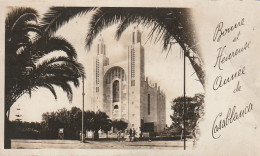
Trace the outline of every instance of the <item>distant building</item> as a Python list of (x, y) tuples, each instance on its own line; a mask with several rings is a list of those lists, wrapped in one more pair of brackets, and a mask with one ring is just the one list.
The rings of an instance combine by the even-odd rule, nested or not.
[(110, 64), (109, 59), (106, 55), (106, 47), (103, 38), (100, 37), (97, 47), (97, 52), (95, 57), (94, 55), (94, 73), (93, 98), (92, 107), (93, 111), (100, 110), (107, 113), (112, 120), (117, 119), (122, 119), (128, 122), (128, 127), (140, 132), (141, 126), (144, 132), (162, 132), (166, 124), (166, 111), (165, 104), (166, 98), (164, 93), (156, 83), (150, 83), (147, 77), (145, 79), (145, 58), (144, 49), (141, 43), (141, 34), (137, 28), (135, 28), (132, 33), (132, 44), (128, 48), (128, 55), (125, 60), (124, 60)]
[(17, 118), (15, 120), (20, 122), (22, 119), (21, 120), (22, 115), (19, 114), (21, 113), (19, 113), (21, 109), (20, 108), (19, 103), (18, 106), (16, 110), (17, 110), (17, 114), (15, 115)]

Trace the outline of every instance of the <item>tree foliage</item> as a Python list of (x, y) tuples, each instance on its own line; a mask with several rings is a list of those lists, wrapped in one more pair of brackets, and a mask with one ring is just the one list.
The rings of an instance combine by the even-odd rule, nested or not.
[[(193, 24), (193, 19), (191, 16), (190, 9), (184, 8), (132, 8), (126, 7), (122, 8), (118, 7), (116, 8), (112, 7), (90, 8), (85, 8), (85, 12), (83, 8), (68, 8), (52, 7), (44, 16), (44, 27), (51, 28), (49, 33), (55, 33), (62, 24), (66, 23), (71, 19), (77, 16), (77, 15), (81, 15), (93, 10), (94, 10), (90, 23), (90, 27), (88, 31), (88, 35), (86, 37), (86, 47), (90, 49), (94, 39), (102, 30), (114, 24), (118, 24), (118, 25), (115, 37), (118, 40), (122, 34), (126, 29), (126, 28), (132, 24), (138, 24), (142, 25), (147, 28), (150, 28), (150, 32), (148, 36), (148, 39), (154, 40), (154, 43), (161, 42), (163, 46), (163, 50), (168, 50), (168, 53), (174, 43), (178, 43), (191, 63), (203, 87), (205, 87), (205, 72), (203, 66), (203, 61), (200, 55), (199, 42), (196, 36), (196, 30)], [(195, 54), (196, 59), (193, 58)]]
[(94, 115), (94, 116), (91, 121), (91, 129), (94, 133), (94, 140), (98, 140), (99, 139), (99, 135), (98, 131), (101, 130), (106, 131), (104, 132), (108, 132), (111, 128), (112, 124), (111, 125), (112, 121), (108, 118), (110, 117), (105, 113), (100, 111), (97, 111)]
[[(82, 112), (79, 108), (75, 107), (71, 107), (73, 108), (69, 111), (64, 108), (59, 110), (58, 111), (49, 113), (49, 112), (45, 113), (42, 115), (43, 119), (43, 122), (46, 126), (47, 132), (48, 130), (51, 136), (52, 137), (57, 137), (58, 132), (59, 128), (64, 128), (64, 135), (66, 139), (77, 139), (80, 131), (81, 131), (82, 127)], [(85, 130), (94, 132), (94, 139), (97, 140), (98, 138), (98, 131), (101, 130), (105, 132), (106, 133), (111, 130), (112, 125), (112, 121), (111, 121), (106, 113), (100, 111), (96, 112), (90, 111), (85, 111), (84, 114), (84, 132), (86, 131)]]
[[(12, 133), (11, 138), (16, 139), (58, 139), (59, 128), (64, 128), (64, 139), (79, 139), (79, 134), (82, 129), (82, 110), (76, 107), (72, 107), (70, 111), (65, 108), (60, 109), (56, 111), (43, 113), (41, 122), (27, 122), (11, 121), (11, 131)], [(128, 123), (122, 120), (116, 120), (112, 121), (106, 113), (99, 111), (95, 112), (91, 111), (84, 111), (84, 131), (92, 131), (94, 134), (94, 141), (99, 139), (99, 132), (100, 130), (108, 134), (112, 127), (115, 130), (119, 131), (123, 131), (128, 127)]]
[(127, 128), (128, 124), (128, 123), (122, 120), (114, 120), (112, 123), (113, 129), (119, 131), (123, 131)]
[[(76, 87), (79, 86), (79, 82), (78, 78), (84, 76), (83, 66), (76, 61), (77, 55), (75, 50), (71, 44), (63, 38), (46, 35), (39, 24), (38, 21), (39, 16), (37, 11), (31, 8), (20, 7), (22, 8), (13, 8), (7, 15), (5, 22), (5, 95), (5, 112), (7, 112), (16, 100), (27, 93), (31, 96), (31, 91), (36, 91), (40, 86), (50, 90), (56, 99), (57, 97), (54, 87), (55, 86), (61, 87), (67, 94), (69, 100), (72, 101), (72, 90), (69, 82), (72, 82)], [(57, 51), (65, 52), (65, 55), (55, 55)]]
[(9, 129), (11, 136), (12, 139), (41, 139), (42, 137), (41, 135), (42, 131), (42, 127), (41, 123), (37, 122), (25, 122), (17, 121), (13, 121), (11, 122), (10, 123), (10, 129)]
[[(191, 134), (196, 135), (194, 134), (198, 127), (197, 128), (199, 121), (203, 118), (204, 114), (204, 95), (200, 94), (197, 94), (193, 97), (186, 97), (186, 111), (185, 115), (186, 123), (186, 129), (185, 133), (187, 134)], [(172, 101), (172, 105), (173, 115), (170, 116), (172, 120), (172, 126), (177, 134), (181, 134), (182, 130), (183, 130), (184, 120), (184, 97), (177, 97)]]

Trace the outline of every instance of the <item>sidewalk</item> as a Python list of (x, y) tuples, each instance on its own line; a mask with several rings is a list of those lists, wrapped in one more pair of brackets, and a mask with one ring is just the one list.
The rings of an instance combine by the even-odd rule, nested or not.
[[(146, 141), (128, 142), (108, 141), (88, 141), (85, 143), (81, 143), (80, 141), (74, 140), (27, 140), (13, 139), (12, 142), (12, 148), (15, 149), (42, 149), (46, 148), (63, 149), (154, 149), (183, 150), (183, 141), (177, 140), (179, 141), (154, 141), (150, 142)], [(191, 140), (186, 141), (187, 149), (192, 149), (193, 141)]]

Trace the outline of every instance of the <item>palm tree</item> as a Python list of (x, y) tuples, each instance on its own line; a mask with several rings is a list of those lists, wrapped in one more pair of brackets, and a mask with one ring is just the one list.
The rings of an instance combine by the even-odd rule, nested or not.
[(190, 9), (178, 8), (110, 8), (86, 8), (85, 12), (83, 12), (83, 8), (70, 8), (52, 7), (45, 15), (43, 19), (44, 26), (47, 33), (52, 34), (60, 27), (71, 19), (77, 16), (87, 12), (91, 10), (95, 9), (95, 11), (90, 22), (90, 28), (88, 34), (86, 38), (86, 47), (89, 49), (95, 37), (104, 29), (114, 24), (119, 24), (116, 33), (115, 38), (118, 40), (126, 28), (130, 25), (135, 23), (143, 25), (145, 27), (152, 28), (148, 36), (148, 39), (154, 39), (155, 42), (163, 42), (163, 50), (170, 50), (173, 44), (178, 43), (184, 52), (185, 56), (188, 58), (196, 73), (203, 87), (205, 87), (205, 73), (203, 67), (203, 62), (200, 55), (199, 43), (196, 37), (196, 34), (190, 12)]
[[(7, 113), (11, 106), (23, 95), (27, 93), (31, 96), (31, 91), (37, 90), (40, 87), (44, 87), (50, 90), (56, 99), (57, 97), (54, 87), (54, 85), (62, 88), (67, 94), (69, 101), (72, 101), (72, 90), (69, 82), (71, 82), (77, 87), (79, 86), (79, 82), (78, 78), (84, 76), (84, 70), (82, 65), (76, 61), (77, 55), (75, 50), (71, 44), (64, 39), (59, 37), (52, 37), (43, 33), (42, 28), (38, 23), (39, 16), (36, 10), (29, 8), (13, 8), (8, 14), (6, 18), (5, 25), (6, 36), (5, 37), (5, 45), (6, 49), (5, 56), (5, 116), (7, 124), (8, 122)], [(63, 51), (66, 55), (55, 56), (55, 51)]]
[[(68, 82), (73, 82), (76, 87), (80, 84), (78, 78), (84, 75), (83, 66), (76, 61), (77, 55), (75, 50), (71, 44), (64, 39), (59, 37), (51, 37), (46, 35), (41, 31), (41, 27), (37, 23), (38, 14), (36, 10), (29, 8), (16, 8), (9, 13), (6, 19), (6, 80), (6, 99), (7, 107), (5, 108), (6, 112), (16, 100), (25, 93), (30, 93), (30, 90), (34, 90), (40, 87), (47, 87), (53, 94), (57, 98), (53, 85), (60, 86), (67, 94), (69, 100), (72, 101), (72, 91)], [(66, 53), (66, 57), (65, 55), (53, 57), (51, 54), (57, 51), (62, 51)], [(32, 13), (35, 18), (26, 17), (32, 15)], [(32, 22), (37, 22), (33, 24)]]

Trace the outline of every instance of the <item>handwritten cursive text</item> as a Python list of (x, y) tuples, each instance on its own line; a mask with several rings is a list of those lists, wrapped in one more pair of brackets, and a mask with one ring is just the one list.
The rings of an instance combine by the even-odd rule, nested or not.
[(222, 36), (224, 36), (229, 33), (241, 26), (245, 25), (244, 21), (245, 21), (243, 17), (241, 20), (242, 21), (240, 21), (236, 23), (230, 27), (226, 28), (223, 30), (222, 29), (224, 24), (222, 23), (224, 22), (220, 22), (217, 26), (214, 33), (213, 37), (213, 41), (215, 41), (219, 42)]
[(225, 118), (221, 118), (223, 114), (221, 111), (216, 117), (213, 124), (212, 131), (212, 136), (214, 139), (218, 139), (221, 135), (220, 132), (229, 125), (241, 118), (243, 117), (253, 110), (253, 104), (251, 103), (244, 108), (238, 112), (236, 110), (236, 106), (233, 106), (232, 111), (229, 107), (226, 117), (225, 115)]

